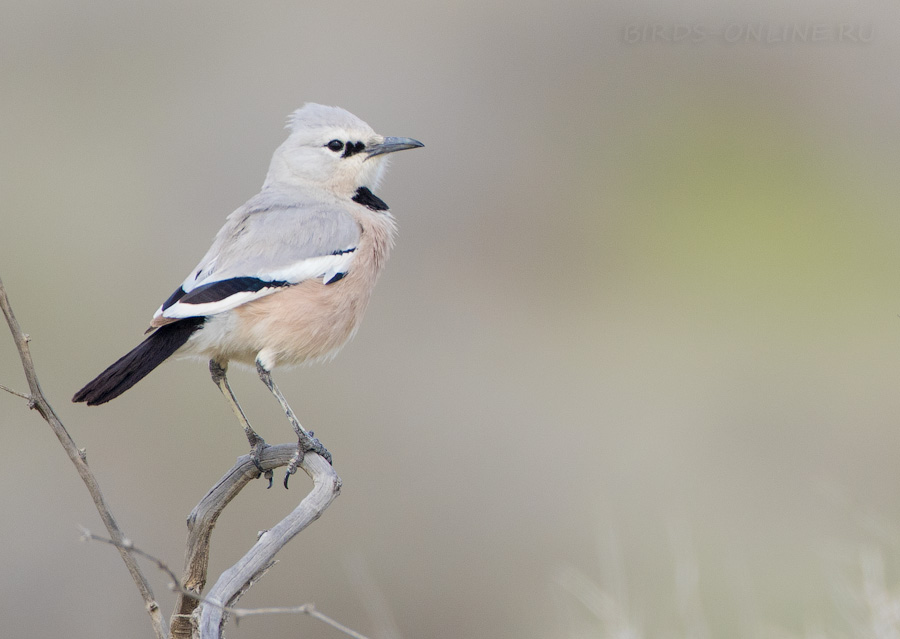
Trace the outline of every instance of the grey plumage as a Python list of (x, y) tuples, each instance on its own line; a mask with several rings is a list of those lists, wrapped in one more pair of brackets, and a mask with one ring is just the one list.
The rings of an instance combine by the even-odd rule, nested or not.
[[(229, 216), (225, 224), (217, 234), (210, 249), (182, 284), (182, 290), (188, 293), (200, 286), (236, 277), (252, 277), (267, 281), (284, 281), (294, 285), (312, 277), (326, 278), (352, 262), (352, 256), (347, 257), (359, 244), (360, 226), (348, 210), (348, 205), (337, 198), (313, 197), (302, 189), (270, 188), (262, 191)], [(213, 308), (196, 309), (186, 308), (181, 312), (170, 311), (164, 316), (175, 318), (222, 312), (277, 290), (273, 289), (258, 294), (227, 300)], [(163, 307), (159, 308), (154, 319), (161, 326), (158, 318), (163, 317)]]
[[(275, 151), (261, 191), (229, 216), (206, 254), (171, 297), (155, 312), (147, 339), (78, 392), (72, 401), (94, 404), (106, 402), (124, 392), (172, 354), (209, 357), (214, 380), (227, 398), (231, 397), (224, 373), (230, 360), (255, 364), (266, 386), (282, 401), (268, 372), (276, 365), (301, 363), (332, 356), (356, 331), (374, 286), (388, 256), (396, 228), (388, 207), (372, 193), (383, 175), (386, 154), (423, 145), (409, 138), (386, 138), (344, 109), (307, 104), (289, 118), (291, 134)], [(250, 428), (236, 402), (228, 401), (242, 423), (255, 453), (264, 442)], [(305, 432), (288, 412), (303, 446)]]

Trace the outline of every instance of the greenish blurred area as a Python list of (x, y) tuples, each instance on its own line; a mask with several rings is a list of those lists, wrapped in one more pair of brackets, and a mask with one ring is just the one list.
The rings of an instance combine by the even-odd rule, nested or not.
[[(894, 637), (900, 562), (900, 215), (900, 128), (897, 121), (900, 8), (894, 3), (704, 3), (672, 2), (367, 3), (106, 2), (0, 3), (0, 273), (31, 344), (44, 388), (93, 467), (122, 526), (135, 544), (177, 566), (182, 559), (186, 514), (247, 445), (201, 363), (172, 362), (102, 409), (68, 404), (72, 392), (139, 341), (152, 313), (199, 260), (225, 216), (258, 190), (287, 114), (307, 100), (344, 106), (384, 134), (416, 137), (426, 148), (396, 157), (381, 191), (400, 222), (400, 239), (359, 334), (333, 363), (278, 373), (276, 378), (301, 418), (331, 450), (345, 490), (329, 512), (282, 553), (280, 562), (241, 602), (248, 607), (315, 602), (319, 609), (371, 637)], [(47, 427), (15, 397), (0, 392), (0, 619), (8, 636), (151, 637), (147, 616), (119, 558), (105, 546), (78, 543), (79, 525), (103, 532), (85, 491)], [(302, 497), (303, 480), (287, 491), (251, 486), (226, 512), (214, 533), (211, 572), (223, 570)], [(253, 424), (271, 442), (290, 440), (288, 424), (252, 371), (230, 378)], [(228, 636), (337, 636), (308, 618), (268, 617), (242, 621)], [(0, 338), (0, 385), (25, 388), (11, 340)], [(147, 566), (164, 611), (172, 607), (165, 577)], [(696, 38), (675, 39), (680, 24)], [(760, 32), (791, 35), (759, 41)]]

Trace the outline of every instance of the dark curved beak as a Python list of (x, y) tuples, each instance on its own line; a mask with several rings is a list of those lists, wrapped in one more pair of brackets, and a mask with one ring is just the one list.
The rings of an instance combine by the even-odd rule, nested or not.
[(412, 138), (398, 137), (385, 137), (382, 143), (369, 148), (367, 152), (367, 159), (379, 155), (414, 148), (423, 147), (424, 144)]

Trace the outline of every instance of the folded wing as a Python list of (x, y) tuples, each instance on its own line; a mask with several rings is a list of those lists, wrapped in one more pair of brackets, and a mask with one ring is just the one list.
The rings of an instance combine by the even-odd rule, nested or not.
[(330, 206), (320, 203), (298, 202), (282, 195), (263, 192), (229, 216), (206, 255), (182, 284), (156, 311), (151, 327), (161, 326), (181, 318), (207, 316), (223, 312), (306, 280), (320, 278), (325, 285), (339, 281), (351, 269), (360, 236), (359, 226), (349, 213), (336, 202)]

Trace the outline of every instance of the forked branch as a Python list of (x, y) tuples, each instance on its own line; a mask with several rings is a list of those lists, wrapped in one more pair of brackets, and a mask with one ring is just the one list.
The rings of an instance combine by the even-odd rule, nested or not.
[(208, 603), (202, 606), (199, 623), (200, 639), (210, 639), (221, 636), (221, 629), (226, 619), (224, 607), (233, 605), (258, 575), (267, 569), (278, 552), (297, 534), (318, 518), (340, 493), (341, 481), (330, 464), (318, 454), (307, 453), (299, 466), (313, 479), (313, 489), (289, 515), (261, 535), (250, 551), (233, 566), (223, 573), (205, 598)]
[[(313, 489), (288, 516), (260, 536), (257, 542), (239, 562), (222, 574), (207, 596), (199, 596), (206, 584), (211, 532), (221, 512), (243, 487), (258, 476), (259, 471), (248, 455), (240, 458), (197, 505), (188, 520), (189, 534), (183, 579), (178, 583), (178, 595), (170, 634), (150, 586), (134, 558), (136, 552), (152, 559), (174, 579), (174, 573), (160, 561), (134, 548), (120, 530), (87, 463), (84, 451), (78, 448), (42, 392), (28, 345), (30, 339), (21, 329), (12, 311), (5, 288), (0, 279), (0, 306), (17, 347), (29, 388), (28, 395), (0, 385), (2, 390), (27, 400), (29, 407), (37, 410), (52, 429), (87, 487), (110, 537), (109, 542), (117, 548), (144, 600), (157, 639), (220, 638), (228, 613), (237, 617), (290, 612), (308, 614), (353, 637), (363, 637), (320, 613), (311, 604), (290, 608), (244, 610), (231, 607), (256, 579), (274, 563), (274, 557), (292, 538), (320, 516), (340, 492), (341, 481), (328, 461), (314, 453), (307, 453), (300, 466), (313, 480)], [(258, 460), (263, 469), (268, 470), (287, 465), (296, 451), (296, 444), (283, 444), (265, 448)]]
[[(211, 532), (221, 512), (228, 504), (249, 482), (258, 477), (259, 472), (249, 455), (242, 456), (232, 468), (222, 477), (193, 510), (188, 520), (189, 533), (182, 584), (171, 622), (173, 639), (188, 639), (196, 631), (192, 618), (199, 603), (205, 602), (199, 616), (207, 625), (200, 627), (200, 637), (219, 637), (227, 609), (274, 560), (275, 555), (294, 536), (318, 518), (339, 493), (341, 481), (331, 466), (319, 455), (308, 452), (300, 466), (314, 481), (314, 488), (287, 517), (263, 534), (247, 554), (236, 564), (222, 575), (209, 593), (201, 600), (199, 596), (206, 584)], [(288, 465), (297, 448), (295, 443), (267, 446), (260, 455), (259, 463), (265, 471)]]

